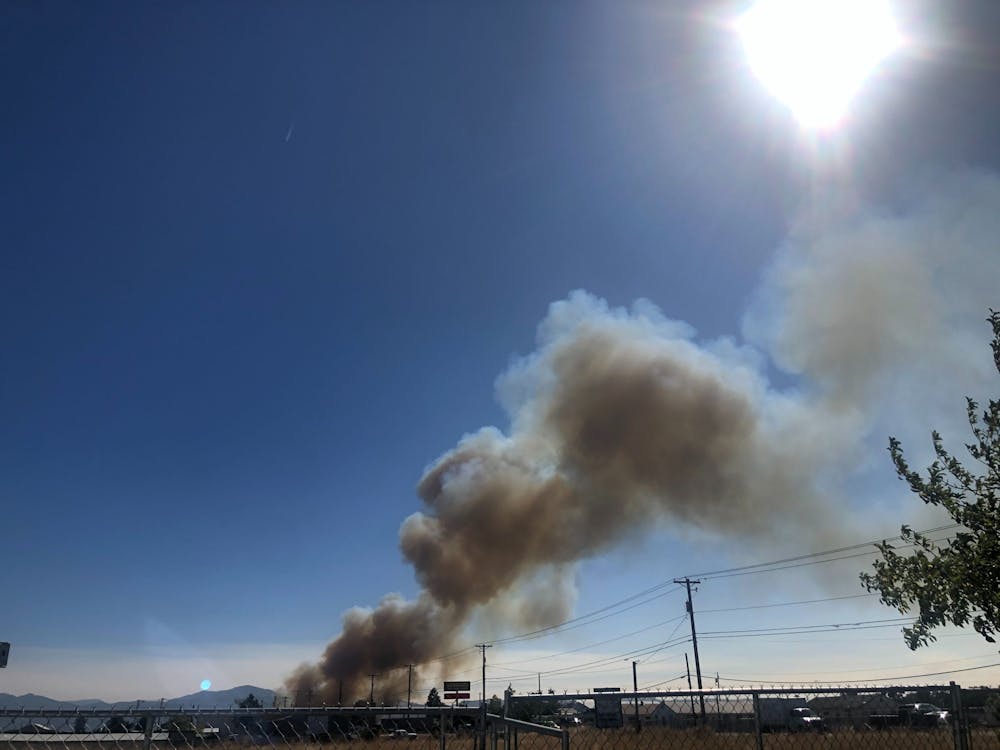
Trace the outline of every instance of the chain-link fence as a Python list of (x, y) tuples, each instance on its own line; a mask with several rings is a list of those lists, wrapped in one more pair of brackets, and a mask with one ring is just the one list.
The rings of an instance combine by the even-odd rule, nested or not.
[(582, 694), (554, 696), (508, 696), (506, 709), (509, 714), (567, 727), (572, 750), (895, 750), (1000, 750), (1000, 728), (984, 725), (970, 727), (958, 685), (945, 686), (840, 688), (758, 689)]
[(480, 750), (498, 750), (500, 744), (511, 750), (567, 750), (568, 733), (560, 729), (483, 713), (482, 709), (462, 707), (427, 708), (365, 707), (352, 708), (224, 709), (21, 709), (0, 707), (0, 750), (178, 750), (217, 746), (222, 750), (265, 745), (279, 750), (326, 744), (368, 750)]
[(848, 750), (1000, 750), (1000, 729), (991, 722), (971, 722), (959, 686), (759, 689), (584, 694), (553, 696), (507, 696), (503, 717), (485, 713), (480, 707), (424, 707), (169, 709), (36, 709), (0, 708), (0, 750), (186, 750), (217, 744), (221, 750), (264, 745), (280, 750), (326, 745), (365, 750), (475, 750)]

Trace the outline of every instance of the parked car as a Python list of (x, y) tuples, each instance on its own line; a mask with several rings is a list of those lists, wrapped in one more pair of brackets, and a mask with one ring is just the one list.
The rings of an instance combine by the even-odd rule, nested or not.
[(796, 705), (785, 699), (771, 699), (763, 698), (759, 701), (761, 730), (770, 732), (781, 731), (799, 732), (804, 731), (821, 731), (824, 727), (822, 718), (805, 705)]
[(868, 725), (873, 728), (886, 728), (896, 726), (919, 728), (931, 728), (948, 726), (949, 720), (949, 712), (929, 703), (914, 703), (899, 706), (896, 714), (877, 714), (869, 716)]

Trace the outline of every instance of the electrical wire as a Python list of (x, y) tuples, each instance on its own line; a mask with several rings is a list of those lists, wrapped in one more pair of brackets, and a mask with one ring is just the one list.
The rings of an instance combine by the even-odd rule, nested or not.
[[(523, 633), (493, 640), (490, 644), (497, 645), (532, 640), (548, 636), (555, 631), (564, 632), (568, 630), (589, 625), (620, 614), (635, 608), (664, 597), (681, 588), (675, 584), (673, 588), (662, 592), (624, 608), (611, 612), (607, 611), (633, 601), (652, 592), (672, 584), (672, 582), (665, 582), (644, 591), (583, 615), (578, 616), (554, 625)], [(600, 614), (602, 617), (593, 617)]]
[(687, 673), (683, 673), (675, 677), (655, 683), (650, 684), (642, 687), (640, 691), (649, 691), (650, 689), (658, 687), (675, 681), (684, 679), (687, 677)]
[[(683, 623), (682, 620), (687, 618), (686, 612), (685, 614), (681, 616), (680, 620), (671, 632), (668, 637), (667, 641), (669, 642)], [(641, 659), (637, 662), (641, 664), (645, 663), (648, 658), (658, 653), (663, 650), (662, 648), (652, 652)]]
[[(802, 675), (835, 674), (863, 672), (876, 672), (895, 669), (904, 669), (915, 665), (890, 665), (886, 666), (832, 670), (813, 670), (806, 672), (784, 672), (783, 675)], [(954, 659), (944, 660), (929, 662), (917, 666), (927, 667), (958, 662), (964, 662), (994, 657), (993, 653), (967, 657), (962, 657)], [(742, 679), (751, 680), (752, 678), (742, 676)], [(741, 677), (738, 675), (730, 675), (730, 677)]]
[(843, 600), (859, 598), (870, 598), (877, 594), (871, 593), (856, 594), (815, 599), (747, 606), (707, 609), (698, 609), (698, 615), (714, 613), (740, 611), (809, 604)]
[(766, 637), (790, 635), (809, 635), (821, 633), (842, 632), (850, 632), (901, 626), (905, 620), (893, 623), (853, 626), (838, 626), (820, 629), (798, 630), (791, 628), (783, 631), (765, 632), (759, 632), (724, 634), (726, 631), (703, 636), (706, 640), (750, 638)]
[[(498, 667), (535, 662), (547, 659), (587, 650), (594, 647), (603, 645), (620, 640), (678, 621), (678, 628), (681, 621), (687, 618), (686, 613), (676, 617), (650, 625), (628, 633), (601, 641), (588, 644), (583, 646), (552, 654), (511, 662), (504, 662), (492, 665)], [(677, 631), (676, 627), (667, 640)], [(537, 670), (530, 673), (536, 674)]]
[(834, 629), (884, 623), (898, 623), (909, 622), (913, 618), (905, 617), (897, 617), (872, 620), (841, 623), (827, 623), (808, 625), (799, 625), (781, 626), (766, 628), (752, 628), (718, 631), (703, 631), (702, 636), (725, 634), (762, 634), (770, 632), (790, 630), (806, 630), (832, 628)]
[[(855, 550), (885, 542), (901, 540), (903, 535), (892, 536), (817, 552), (808, 553), (763, 563), (750, 564), (742, 566), (699, 573), (685, 576), (689, 578), (699, 578), (704, 580), (725, 577), (757, 568), (774, 566), (827, 556)], [(922, 535), (926, 535), (942, 531), (959, 528), (962, 524), (949, 524), (917, 532)], [(852, 556), (847, 557), (835, 559), (847, 559)]]
[[(554, 625), (494, 640), (492, 644), (509, 644), (533, 640), (578, 627), (583, 627), (621, 614), (667, 595), (682, 588), (671, 580), (662, 582), (605, 606)], [(822, 564), (874, 554), (877, 550), (848, 555), (839, 554), (860, 549), (886, 541), (894, 541), (902, 539), (901, 535), (765, 562), (705, 572), (688, 576), (706, 580), (777, 571), (809, 565)], [(467, 647), (451, 653), (421, 662), (421, 664), (429, 664), (456, 658), (474, 652), (475, 647)], [(731, 611), (802, 604), (824, 601), (819, 599), (768, 605), (755, 605), (742, 608), (732, 608)], [(961, 524), (949, 524), (916, 532), (923, 535), (959, 528)], [(641, 599), (657, 592), (662, 592), (646, 599)], [(829, 597), (828, 601), (836, 600), (841, 597)], [(727, 611), (720, 609), (703, 612)], [(951, 537), (946, 537), (935, 541), (943, 541)], [(870, 594), (858, 594), (858, 598)]]
[(591, 661), (576, 666), (551, 670), (540, 673), (549, 676), (566, 674), (575, 672), (579, 668), (583, 668), (605, 664), (611, 664), (644, 655), (648, 653), (656, 651), (668, 646), (675, 645), (688, 641), (687, 637), (680, 639), (675, 639), (674, 642), (666, 641), (653, 644), (620, 654)]
[[(980, 670), (995, 667), (1000, 667), (1000, 662), (971, 667), (927, 673), (873, 678), (862, 680), (838, 680), (837, 685), (885, 682), (900, 680), (909, 680), (928, 677), (933, 677)], [(751, 682), (761, 684), (789, 684), (788, 681), (780, 682), (743, 678), (720, 677), (719, 679), (729, 682)], [(808, 682), (798, 682), (794, 684), (811, 685), (822, 685), (830, 683)]]

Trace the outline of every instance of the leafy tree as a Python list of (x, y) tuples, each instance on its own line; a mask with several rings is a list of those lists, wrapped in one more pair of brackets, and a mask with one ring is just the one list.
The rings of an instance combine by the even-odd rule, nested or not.
[(236, 703), (239, 708), (250, 709), (262, 708), (264, 706), (261, 702), (252, 692), (244, 699)]
[(432, 687), (429, 692), (426, 703), (426, 707), (438, 707), (445, 706), (436, 687)]
[[(532, 698), (528, 700), (520, 700), (508, 702), (508, 717), (526, 721), (535, 721), (539, 717), (557, 713), (559, 705), (558, 701), (551, 698), (545, 697), (538, 693), (528, 693)], [(509, 689), (510, 696), (514, 694), (515, 690)]]
[(73, 728), (73, 732), (79, 734), (86, 733), (86, 729), (87, 721), (84, 716), (77, 716), (74, 721)]
[(132, 732), (134, 728), (132, 724), (121, 717), (110, 717), (104, 724), (103, 729), (104, 732), (116, 734)]
[[(924, 503), (943, 508), (959, 526), (959, 530), (949, 542), (934, 541), (904, 525), (901, 531), (902, 541), (915, 549), (911, 554), (901, 554), (886, 541), (877, 546), (882, 556), (873, 563), (874, 573), (861, 574), (862, 585), (869, 591), (878, 593), (882, 602), (904, 613), (916, 612), (914, 624), (903, 630), (907, 645), (913, 650), (936, 640), (932, 630), (949, 624), (961, 626), (969, 624), (988, 642), (993, 643), (1000, 626), (1000, 400), (991, 400), (983, 412), (974, 400), (967, 398), (967, 414), (974, 440), (966, 445), (969, 454), (979, 465), (974, 471), (966, 468), (944, 445), (940, 435), (935, 431), (932, 436), (936, 459), (928, 469), (926, 478), (911, 469), (905, 460), (900, 442), (890, 437), (889, 449), (898, 475)], [(1000, 373), (1000, 312), (991, 310), (988, 320), (993, 330), (992, 350), (996, 367)]]
[(503, 702), (496, 694), (492, 695), (487, 704), (487, 711), (492, 714), (498, 715), (502, 713), (503, 709)]

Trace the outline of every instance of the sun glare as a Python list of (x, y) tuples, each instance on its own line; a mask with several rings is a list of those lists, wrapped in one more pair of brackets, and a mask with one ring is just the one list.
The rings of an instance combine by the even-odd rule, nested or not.
[(844, 115), (851, 99), (874, 68), (901, 44), (901, 38), (887, 3), (883, 0), (758, 0), (737, 22), (738, 31), (746, 50), (751, 68), (769, 90), (790, 109), (804, 127), (823, 129), (835, 127)]

